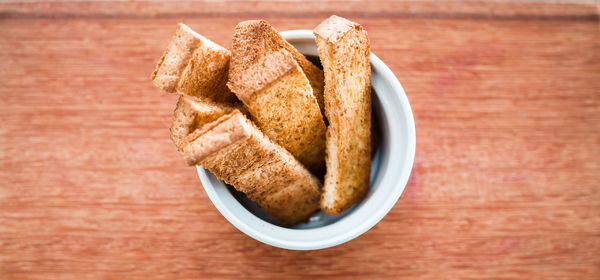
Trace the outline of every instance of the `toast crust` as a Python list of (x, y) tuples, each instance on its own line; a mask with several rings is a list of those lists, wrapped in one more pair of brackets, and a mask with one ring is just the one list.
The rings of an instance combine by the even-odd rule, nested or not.
[(188, 28), (182, 23), (178, 23), (177, 29), (172, 37), (170, 42), (159, 61), (151, 77), (155, 85), (159, 88), (171, 93), (176, 91), (176, 86), (183, 70), (191, 58), (193, 51), (199, 47), (203, 41), (192, 33), (188, 32)]
[(297, 69), (297, 64), (289, 52), (282, 50), (263, 57), (264, 58), (259, 59), (245, 70), (237, 73), (230, 77), (230, 79), (227, 85), (232, 92), (244, 103), (250, 103), (261, 90), (267, 87), (273, 82), (277, 80), (288, 72)]
[(232, 53), (229, 74), (230, 78), (237, 75), (262, 57), (274, 52), (284, 49), (290, 53), (296, 61), (308, 79), (318, 103), (322, 113), (324, 112), (323, 94), (324, 88), (324, 72), (308, 60), (280, 35), (277, 30), (264, 20), (250, 20), (241, 22), (235, 27), (233, 38)]
[(231, 112), (234, 110), (244, 108), (238, 103), (236, 104), (220, 103), (197, 99), (187, 96), (181, 95), (173, 113), (173, 118), (170, 130), (170, 137), (179, 152), (183, 152), (183, 148), (187, 142), (185, 140), (187, 135), (222, 116)]
[(189, 136), (191, 141), (185, 148), (185, 156), (188, 164), (198, 164), (210, 171), (218, 178), (231, 185), (239, 191), (244, 192), (248, 198), (256, 202), (268, 213), (284, 225), (291, 225), (305, 221), (319, 208), (320, 188), (320, 182), (289, 153), (283, 148), (270, 140), (255, 126), (238, 111), (233, 111), (201, 129), (200, 131)]
[(265, 134), (276, 143), (284, 147), (311, 171), (318, 175), (323, 175), (325, 166), (325, 137), (326, 127), (316, 99), (312, 93), (312, 89), (304, 73), (290, 53), (283, 49), (267, 55), (259, 59), (247, 69), (233, 76), (228, 83), (229, 88), (242, 100), (258, 126)]
[[(188, 165), (194, 165), (202, 160), (209, 155), (241, 139), (249, 137), (252, 133), (251, 126), (245, 120), (245, 118), (239, 110), (234, 110), (233, 112), (222, 116), (216, 120), (188, 135), (185, 140), (188, 144), (184, 148), (184, 157)], [(195, 141), (201, 138), (201, 141)]]
[(200, 98), (204, 98), (219, 102), (231, 102), (236, 99), (226, 86), (226, 82), (229, 69), (229, 62), (232, 54), (229, 51), (197, 33), (183, 23), (179, 23), (175, 32), (151, 76), (154, 84), (159, 88), (171, 93), (179, 92), (179, 93)]
[(371, 141), (371, 113), (369, 41), (366, 31), (358, 24), (336, 16), (332, 16), (321, 23), (314, 30), (319, 53), (324, 68), (326, 85), (325, 90), (325, 112), (330, 124), (327, 130), (327, 137), (326, 162), (327, 168), (321, 201), (321, 209), (330, 214), (338, 214), (344, 211), (362, 199), (367, 193), (369, 188)]
[(362, 30), (362, 27), (358, 24), (341, 17), (334, 15), (325, 20), (321, 23), (314, 29), (314, 33), (319, 35), (323, 39), (324, 39), (333, 44), (337, 43), (346, 33), (353, 29)]

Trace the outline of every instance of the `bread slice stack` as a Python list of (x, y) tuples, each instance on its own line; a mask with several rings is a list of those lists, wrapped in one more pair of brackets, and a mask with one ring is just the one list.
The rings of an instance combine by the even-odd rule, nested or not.
[(326, 128), (317, 100), (306, 76), (292, 56), (288, 51), (283, 48), (277, 52), (273, 52), (260, 58), (243, 71), (233, 72), (227, 85), (244, 104), (262, 131), (272, 140), (285, 148), (308, 168), (316, 174), (322, 175), (324, 171), (325, 136)]
[(185, 139), (187, 135), (222, 116), (231, 112), (235, 109), (246, 111), (236, 97), (226, 86), (231, 52), (199, 34), (183, 23), (179, 23), (169, 43), (151, 76), (155, 86), (169, 93), (176, 93), (180, 96), (173, 114), (173, 118), (170, 133), (171, 138), (178, 151), (182, 152), (186, 144)]
[[(231, 52), (197, 33), (182, 23), (178, 24), (177, 29), (152, 75), (153, 83), (162, 90), (180, 95), (173, 116), (170, 138), (189, 165), (200, 165), (237, 190), (242, 192), (283, 225), (288, 226), (307, 221), (319, 208), (330, 214), (338, 214), (348, 209), (364, 197), (369, 188), (371, 120), (369, 42), (367, 34), (360, 25), (339, 17), (333, 16), (320, 24), (314, 31), (324, 71), (309, 61), (264, 20), (253, 20), (241, 22), (235, 27)], [(324, 183), (318, 178), (324, 175)]]
[(269, 214), (285, 225), (292, 225), (306, 220), (319, 208), (320, 190), (320, 181), (305, 168), (286, 150), (273, 142), (267, 137), (237, 109), (231, 113), (223, 116), (210, 124), (188, 136), (188, 144), (184, 149), (184, 157), (189, 165), (200, 165), (212, 172), (216, 176), (245, 194), (249, 198), (257, 203)]

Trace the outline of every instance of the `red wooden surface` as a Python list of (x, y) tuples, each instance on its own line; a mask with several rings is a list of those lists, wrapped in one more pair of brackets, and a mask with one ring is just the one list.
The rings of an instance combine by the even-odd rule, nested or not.
[[(122, 2), (102, 1), (94, 2), (0, 2), (0, 256), (0, 279), (112, 279), (257, 278), (267, 279), (321, 277), (334, 278), (493, 279), (600, 279), (600, 27), (596, 2), (432, 2), (428, 1), (322, 2)], [(202, 189), (194, 169), (186, 166), (169, 140), (168, 129), (176, 98), (153, 87), (148, 77), (179, 20), (186, 23), (204, 35), (229, 48), (233, 25), (244, 19), (265, 18), (278, 29), (311, 29), (332, 13), (360, 22), (370, 33), (372, 51), (391, 67), (405, 88), (414, 111), (417, 134), (417, 151), (413, 173), (403, 196), (387, 216), (371, 230), (349, 243), (330, 249), (308, 252), (288, 251), (267, 246), (240, 233), (219, 214)]]

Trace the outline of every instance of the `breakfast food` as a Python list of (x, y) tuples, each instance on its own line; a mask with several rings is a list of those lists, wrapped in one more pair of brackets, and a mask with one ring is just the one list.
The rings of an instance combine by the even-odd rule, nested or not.
[(285, 225), (292, 225), (306, 220), (319, 209), (320, 187), (320, 181), (305, 168), (286, 150), (269, 139), (249, 120), (239, 110), (235, 110), (187, 136), (189, 144), (184, 147), (184, 157), (189, 165), (199, 164), (213, 173), (220, 179), (233, 186), (238, 190), (245, 193), (247, 197), (256, 202), (268, 213)]
[(219, 102), (230, 102), (235, 100), (235, 96), (230, 92), (226, 86), (229, 64), (231, 53), (226, 49), (220, 46), (197, 33), (183, 23), (179, 23), (177, 28), (168, 46), (165, 50), (152, 75), (152, 80), (157, 87), (171, 93), (177, 92), (183, 94), (196, 97), (208, 99)]
[(358, 24), (337, 16), (332, 16), (317, 26), (314, 30), (320, 58), (324, 67), (325, 79), (325, 113), (329, 122), (326, 141), (327, 151), (326, 162), (327, 168), (323, 188), (323, 195), (321, 201), (321, 207), (327, 214), (338, 214), (347, 209), (364, 197), (369, 189), (370, 163), (371, 146), (370, 142), (371, 118), (370, 73), (370, 52), (369, 39), (366, 31)]
[(313, 29), (323, 70), (308, 60), (264, 20), (253, 20), (241, 22), (235, 27), (231, 52), (207, 39), (180, 22), (151, 78), (158, 88), (180, 95), (173, 117), (170, 133), (173, 143), (188, 165), (200, 165), (256, 203), (282, 225), (289, 226), (308, 221), (311, 215), (320, 209), (329, 214), (340, 214), (364, 198), (369, 188), (372, 144), (377, 142), (376, 127), (371, 125), (370, 45), (367, 33), (359, 24), (337, 16), (331, 16)]
[(308, 79), (313, 90), (313, 93), (317, 100), (322, 112), (323, 110), (323, 100), (324, 80), (323, 71), (308, 60), (289, 43), (269, 24), (263, 20), (250, 20), (241, 22), (235, 27), (233, 38), (231, 65), (229, 71), (230, 78), (249, 67), (262, 57), (274, 52), (284, 49), (290, 53), (298, 63)]
[(228, 86), (246, 106), (259, 128), (272, 140), (286, 149), (310, 170), (316, 174), (324, 174), (325, 135), (326, 129), (318, 104), (308, 80), (296, 61), (288, 51), (282, 49), (260, 58), (246, 69), (235, 73), (230, 78)]
[(183, 149), (186, 143), (184, 140), (189, 134), (197, 129), (202, 128), (202, 126), (215, 120), (222, 116), (231, 112), (236, 109), (243, 110), (240, 103), (233, 104), (212, 102), (207, 100), (195, 100), (191, 97), (187, 96), (180, 96), (174, 111), (172, 124), (170, 130), (171, 138), (178, 151), (183, 152)]

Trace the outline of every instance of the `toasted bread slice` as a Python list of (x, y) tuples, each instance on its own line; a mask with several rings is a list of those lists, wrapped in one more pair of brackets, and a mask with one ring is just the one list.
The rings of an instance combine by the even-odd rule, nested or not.
[(170, 130), (171, 138), (178, 151), (183, 152), (183, 148), (186, 144), (184, 140), (189, 134), (202, 126), (215, 120), (222, 116), (231, 112), (234, 110), (243, 108), (240, 103), (233, 104), (212, 102), (207, 100), (194, 100), (192, 97), (180, 96), (174, 112), (172, 124)]
[(227, 85), (246, 106), (259, 128), (272, 140), (285, 148), (310, 170), (318, 175), (323, 175), (325, 164), (325, 137), (326, 127), (317, 102), (308, 80), (296, 61), (288, 51), (282, 49), (260, 58), (248, 68), (241, 72), (234, 73)]
[(320, 208), (329, 214), (338, 214), (349, 208), (364, 197), (369, 189), (371, 141), (371, 117), (370, 48), (367, 32), (358, 24), (337, 16), (332, 16), (320, 24), (314, 29), (319, 55), (324, 68), (325, 78), (325, 112), (330, 125), (327, 130), (326, 147), (326, 161), (327, 171), (325, 178)]
[(324, 111), (323, 102), (324, 78), (323, 71), (308, 60), (280, 35), (279, 32), (264, 20), (252, 20), (240, 22), (235, 28), (233, 37), (232, 54), (229, 75), (230, 78), (243, 71), (262, 57), (274, 52), (284, 49), (291, 53), (305, 74), (309, 81), (322, 112)]
[(305, 221), (319, 208), (320, 188), (320, 181), (298, 162), (287, 150), (271, 141), (250, 121), (239, 111), (235, 110), (198, 130), (188, 136), (189, 143), (184, 149), (184, 156), (189, 165), (200, 165), (210, 171), (218, 178), (242, 192), (250, 199), (256, 202), (269, 214), (285, 225), (292, 225)]
[(174, 35), (154, 71), (152, 75), (152, 80), (157, 87), (172, 93), (177, 92), (191, 96), (202, 98), (207, 98), (219, 102), (227, 102), (234, 101), (236, 97), (227, 89), (226, 84), (231, 54), (228, 50), (220, 46), (197, 33), (183, 23), (179, 23)]

